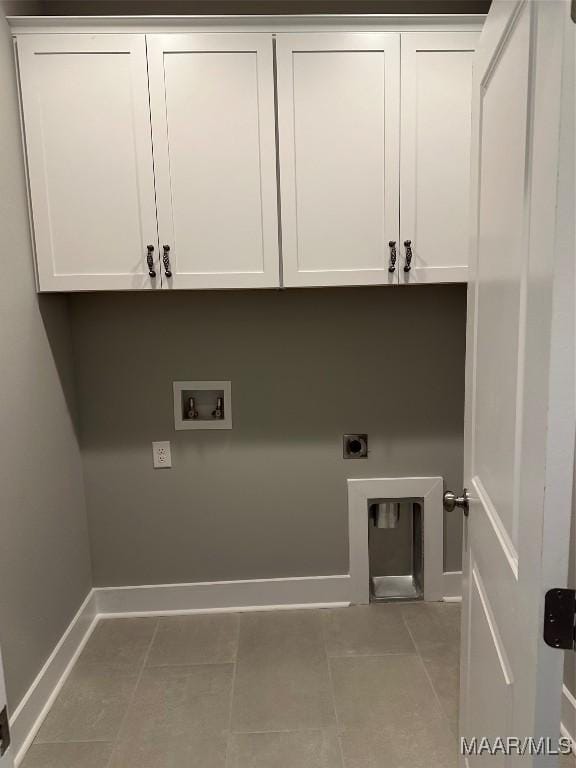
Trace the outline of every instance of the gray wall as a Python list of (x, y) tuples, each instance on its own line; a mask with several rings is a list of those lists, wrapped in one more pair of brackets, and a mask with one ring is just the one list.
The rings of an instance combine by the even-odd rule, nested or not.
[[(466, 295), (464, 286), (432, 287), (86, 295), (70, 297), (81, 416), (81, 432), (95, 584), (100, 586), (345, 573), (348, 567), (346, 477), (442, 474), (450, 487), (462, 487), (463, 391)], [(172, 380), (230, 379), (233, 383), (233, 431), (173, 431)], [(341, 435), (347, 432), (369, 432), (371, 453), (368, 460), (342, 460)], [(460, 512), (447, 525), (448, 570), (460, 568)], [(173, 470), (152, 470), (151, 441), (172, 440)]]
[(9, 704), (13, 710), (55, 646), (89, 590), (91, 582), (87, 528), (79, 448), (71, 411), (73, 407), (73, 383), (66, 297), (47, 297), (40, 306), (35, 294), (11, 38), (0, 7), (0, 223), (2, 235), (0, 249), (0, 435), (0, 505), (2, 526), (0, 540), (0, 642), (4, 655)]

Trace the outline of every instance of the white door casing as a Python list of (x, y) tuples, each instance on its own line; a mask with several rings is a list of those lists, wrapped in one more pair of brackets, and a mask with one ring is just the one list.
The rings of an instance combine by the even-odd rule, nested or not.
[[(401, 284), (421, 283), (466, 282), (468, 273), (471, 119), (472, 64), (479, 33), (455, 31), (451, 32), (423, 32), (403, 33), (401, 37), (401, 131), (400, 188), (400, 234), (398, 272)], [(405, 241), (411, 241), (412, 259), (410, 272), (405, 272), (406, 258)]]
[(157, 264), (158, 250), (146, 64), (145, 40), (142, 35), (112, 34), (29, 34), (18, 38), (18, 55), (39, 291), (123, 289), (146, 289), (160, 284), (159, 270), (155, 279), (150, 277), (146, 259), (148, 244), (154, 247), (153, 257)]
[(398, 241), (399, 191), (399, 118), (400, 38), (398, 33), (327, 33), (282, 33), (277, 36), (277, 65), (283, 272), (285, 286), (396, 284), (398, 272), (389, 273), (390, 250), (388, 241)]
[(163, 288), (240, 288), (273, 287), (279, 285), (279, 265), (273, 61), (273, 43), (271, 34), (232, 33), (220, 34), (191, 34), (147, 35), (150, 93), (160, 246), (170, 246), (171, 279), (162, 271)]
[[(549, 588), (566, 585), (574, 446), (574, 284), (573, 245), (562, 244), (556, 219), (559, 196), (561, 81), (564, 27), (568, 22), (568, 2), (494, 1), (482, 34), (475, 63), (473, 102), (471, 257), (468, 310), (465, 442), (465, 481), (471, 495), (469, 516), (464, 532), (463, 619), (460, 730), (463, 737), (551, 737), (559, 737), (563, 654), (546, 646), (542, 638), (544, 594)], [(502, 755), (495, 756), (462, 757), (462, 766), (517, 764)], [(521, 765), (542, 765), (538, 758), (524, 757)]]

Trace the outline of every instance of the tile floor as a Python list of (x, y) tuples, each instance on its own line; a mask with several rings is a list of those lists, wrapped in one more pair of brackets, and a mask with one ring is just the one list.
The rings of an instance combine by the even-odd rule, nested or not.
[(451, 604), (418, 604), (377, 605), (328, 610), (265, 612), (142, 619), (104, 620), (98, 625), (21, 766), (27, 768), (456, 768), (459, 608)]

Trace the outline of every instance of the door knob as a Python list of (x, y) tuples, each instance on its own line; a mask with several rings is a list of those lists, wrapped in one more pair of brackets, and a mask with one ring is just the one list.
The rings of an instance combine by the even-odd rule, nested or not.
[(467, 517), (469, 513), (469, 505), (470, 495), (467, 489), (464, 489), (461, 496), (457, 496), (453, 491), (447, 491), (444, 493), (443, 500), (444, 509), (449, 512), (453, 511), (456, 507), (462, 509), (465, 516)]

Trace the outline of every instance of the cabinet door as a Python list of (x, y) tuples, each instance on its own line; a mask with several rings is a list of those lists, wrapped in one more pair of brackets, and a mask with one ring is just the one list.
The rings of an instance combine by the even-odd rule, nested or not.
[[(415, 32), (402, 34), (401, 127), (401, 252), (399, 273), (401, 282), (420, 283), (465, 282), (467, 278), (469, 233), (471, 110), (472, 61), (478, 34), (474, 32)], [(411, 270), (405, 273), (407, 249), (404, 242), (409, 240), (412, 253)]]
[(48, 291), (150, 288), (160, 283), (160, 277), (150, 277), (147, 262), (147, 246), (153, 246), (155, 260), (158, 255), (153, 169), (144, 36), (116, 34), (34, 34), (20, 36), (17, 43), (39, 290)]
[(163, 270), (163, 285), (168, 288), (243, 288), (279, 286), (279, 264), (275, 133), (273, 44), (271, 34), (193, 34), (151, 35), (147, 38), (160, 245), (169, 247), (170, 277)]
[(284, 282), (286, 286), (391, 284), (397, 282), (397, 271), (389, 273), (390, 241), (398, 241), (399, 211), (399, 33), (287, 33), (278, 35), (277, 46), (279, 141)]

